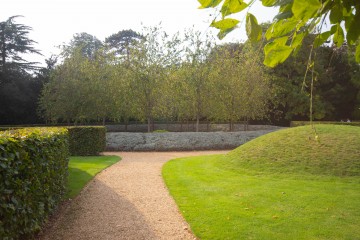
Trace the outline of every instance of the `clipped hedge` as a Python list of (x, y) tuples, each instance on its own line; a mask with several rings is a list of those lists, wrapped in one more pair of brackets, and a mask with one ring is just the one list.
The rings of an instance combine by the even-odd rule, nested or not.
[(57, 206), (66, 190), (66, 184), (68, 172), (68, 163), (69, 159), (67, 130), (63, 128), (26, 128), (24, 129), (0, 132), (0, 239), (21, 239), (30, 236), (40, 229), (42, 223), (46, 220), (48, 216)]
[[(327, 121), (315, 121), (312, 123), (317, 124), (328, 124), (341, 125), (356, 126), (360, 126), (360, 122), (345, 122)], [(308, 121), (291, 121), (290, 126), (291, 127), (295, 127), (308, 125), (311, 123)]]
[(67, 127), (69, 132), (70, 152), (71, 156), (84, 156), (97, 155), (105, 149), (106, 143), (106, 128), (103, 126), (80, 126), (78, 127)]

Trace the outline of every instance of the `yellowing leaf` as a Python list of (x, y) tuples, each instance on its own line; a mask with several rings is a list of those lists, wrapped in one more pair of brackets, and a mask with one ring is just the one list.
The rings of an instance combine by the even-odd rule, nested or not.
[(255, 16), (249, 13), (248, 13), (246, 17), (246, 31), (248, 38), (252, 41), (258, 41), (261, 39), (262, 33), (262, 29), (260, 25), (259, 25)]
[(280, 37), (286, 35), (291, 32), (297, 29), (298, 27), (299, 20), (292, 18), (288, 19), (283, 19), (279, 21), (272, 24), (268, 29), (265, 35), (267, 39), (268, 40), (272, 38)]
[(277, 2), (277, 0), (262, 0), (262, 5), (268, 7), (274, 6)]
[(285, 46), (289, 38), (288, 36), (284, 36), (286, 37), (282, 37), (278, 38), (271, 42), (265, 45), (264, 50), (265, 55), (267, 55), (267, 54), (278, 46)]
[(317, 0), (294, 0), (292, 8), (292, 11), (296, 19), (297, 19), (301, 20), (305, 22), (314, 16), (316, 13), (321, 7), (321, 3)]
[(355, 56), (356, 62), (360, 63), (360, 44), (358, 44), (356, 48)]
[(239, 22), (239, 20), (230, 18), (226, 18), (228, 19), (223, 19), (219, 21), (211, 23), (211, 26), (224, 31), (229, 29), (233, 29)]
[(279, 64), (284, 62), (290, 55), (293, 49), (291, 47), (287, 46), (274, 46), (271, 50), (270, 49), (266, 55), (265, 53), (265, 58), (264, 63), (266, 66), (273, 67), (277, 66)]
[(304, 38), (307, 34), (306, 32), (302, 32), (300, 33), (296, 33), (293, 38), (292, 40), (291, 47), (296, 48), (301, 45)]
[(205, 8), (215, 7), (221, 3), (223, 1), (221, 0), (198, 0), (198, 2), (202, 5), (198, 8), (202, 9)]
[(224, 17), (229, 15), (235, 13), (239, 12), (245, 9), (245, 8), (249, 5), (242, 0), (225, 0), (225, 1), (221, 9), (222, 16)]
[(221, 40), (229, 33), (233, 30), (235, 29), (233, 28), (229, 28), (231, 29), (221, 30), (220, 31), (217, 35), (220, 40)]

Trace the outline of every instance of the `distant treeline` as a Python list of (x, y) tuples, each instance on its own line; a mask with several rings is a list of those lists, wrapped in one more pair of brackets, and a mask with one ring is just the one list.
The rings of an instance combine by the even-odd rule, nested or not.
[[(110, 121), (127, 123), (134, 120), (148, 123), (148, 131), (152, 131), (152, 122), (157, 121), (196, 121), (223, 122), (234, 123), (240, 121), (261, 121), (273, 124), (285, 124), (292, 120), (309, 120), (310, 82), (314, 78), (313, 105), (313, 118), (321, 120), (360, 119), (360, 70), (354, 59), (354, 49), (348, 48), (346, 44), (339, 48), (324, 46), (317, 49), (314, 72), (305, 76), (310, 46), (314, 35), (310, 35), (296, 55), (274, 69), (263, 66), (262, 45), (254, 45), (247, 42), (216, 45), (211, 37), (189, 29), (182, 35), (168, 36), (159, 26), (146, 28), (140, 33), (129, 30), (124, 30), (110, 36), (103, 42), (88, 33), (76, 34), (69, 44), (65, 45), (61, 54), (47, 60), (48, 67), (37, 69), (30, 63), (18, 61), (10, 55), (10, 50), (4, 53), (6, 61), (0, 61), (1, 80), (0, 97), (0, 124), (53, 123), (78, 124)], [(0, 24), (15, 24), (13, 18)], [(0, 34), (7, 34), (0, 27)], [(33, 55), (38, 52), (32, 49)]]

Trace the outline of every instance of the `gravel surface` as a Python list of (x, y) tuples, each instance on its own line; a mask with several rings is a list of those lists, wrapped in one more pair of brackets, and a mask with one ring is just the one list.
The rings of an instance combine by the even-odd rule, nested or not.
[(74, 239), (78, 240), (85, 239), (169, 239), (196, 239), (192, 233), (189, 226), (182, 217), (174, 201), (168, 192), (161, 175), (161, 169), (164, 163), (171, 159), (180, 157), (226, 153), (228, 151), (204, 151), (200, 152), (118, 152), (104, 153), (108, 155), (121, 155), (122, 160), (97, 175), (71, 203), (61, 209), (60, 213), (53, 219), (45, 231), (40, 235), (40, 239)]

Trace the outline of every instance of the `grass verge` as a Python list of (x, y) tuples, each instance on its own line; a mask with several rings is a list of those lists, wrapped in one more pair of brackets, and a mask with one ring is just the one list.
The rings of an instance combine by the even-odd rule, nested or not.
[[(360, 156), (359, 152), (360, 140), (360, 129), (355, 127), (341, 126), (317, 126), (320, 141), (312, 140), (312, 133), (309, 127), (294, 128), (268, 134), (240, 147), (226, 155), (202, 156), (172, 160), (163, 167), (163, 176), (170, 191), (185, 218), (189, 223), (196, 236), (202, 239), (359, 239), (360, 233), (360, 177), (359, 172)], [(338, 151), (332, 150), (335, 146)]]
[(79, 194), (79, 193), (88, 182), (98, 173), (104, 169), (119, 161), (121, 157), (115, 156), (91, 156), (87, 157), (73, 156), (75, 157), (70, 157), (69, 166), (68, 190), (66, 197), (68, 198), (72, 198)]

